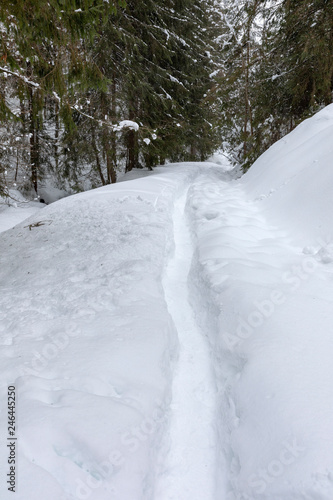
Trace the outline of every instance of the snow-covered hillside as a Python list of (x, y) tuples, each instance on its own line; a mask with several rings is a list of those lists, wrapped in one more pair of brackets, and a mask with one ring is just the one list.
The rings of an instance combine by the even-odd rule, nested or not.
[(311, 118), (301, 123), (294, 131), (278, 142), (259, 158), (243, 178), (241, 183), (245, 186), (252, 199), (258, 200), (261, 212), (271, 221), (286, 228), (296, 243), (303, 244), (311, 243), (319, 245), (318, 239), (327, 239), (328, 244), (333, 238), (333, 228), (331, 215), (333, 211), (332, 182), (333, 152), (333, 105), (331, 104)]
[[(227, 165), (208, 163), (175, 164), (157, 168), (147, 176), (69, 197), (43, 208), (27, 220), (0, 235), (1, 274), (0, 327), (3, 402), (9, 386), (16, 386), (16, 410), (15, 479), (17, 500), (111, 500), (331, 500), (333, 496), (333, 383), (332, 301), (333, 253), (331, 212), (333, 104), (302, 124), (263, 155), (240, 180)], [(2, 404), (0, 418), (3, 439), (0, 451), (1, 500), (14, 497), (5, 478), (9, 470), (7, 406)]]
[(225, 495), (225, 479), (221, 481), (218, 499), (245, 500), (304, 500), (331, 499), (333, 495), (333, 433), (331, 421), (333, 406), (333, 338), (332, 334), (333, 316), (333, 251), (331, 214), (332, 210), (333, 165), (332, 157), (333, 109), (331, 105), (303, 124), (263, 155), (240, 181), (214, 184), (203, 175), (192, 184), (188, 205), (198, 249), (192, 275), (194, 298), (206, 288), (206, 301), (197, 300), (196, 307), (201, 316), (201, 321), (209, 330), (220, 399), (220, 430), (221, 470), (227, 470), (227, 489), (230, 494)]

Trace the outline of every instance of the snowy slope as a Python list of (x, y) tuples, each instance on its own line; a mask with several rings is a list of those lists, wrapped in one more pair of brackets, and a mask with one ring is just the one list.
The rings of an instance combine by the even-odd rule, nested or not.
[(242, 183), (252, 198), (262, 202), (257, 204), (261, 212), (267, 216), (270, 221), (283, 226), (288, 230), (297, 243), (304, 244), (322, 238), (332, 240), (333, 230), (331, 215), (333, 210), (332, 183), (333, 151), (333, 103), (322, 110), (310, 119), (304, 121), (292, 132), (274, 145), (259, 158), (243, 178)]
[[(19, 483), (16, 498), (24, 500), (88, 498), (100, 499), (115, 498), (126, 500), (149, 498), (154, 470), (152, 465), (167, 415), (165, 408), (170, 395), (171, 368), (177, 354), (177, 337), (165, 302), (161, 279), (167, 257), (173, 248), (172, 217), (173, 200), (195, 174), (197, 167), (168, 172), (167, 168), (150, 178), (123, 183), (67, 198), (45, 208), (35, 216), (2, 234), (0, 242), (1, 266), (1, 364), (2, 368), (1, 391), (6, 395), (6, 387), (15, 383), (18, 395), (19, 465)], [(7, 450), (1, 446), (1, 477), (5, 477)], [(6, 429), (6, 414), (1, 412), (1, 429)], [(5, 483), (1, 481), (1, 498), (7, 498)]]
[(188, 212), (198, 250), (192, 268), (193, 299), (202, 323), (208, 330), (214, 358), (216, 378), (221, 396), (219, 415), (221, 477), (216, 496), (217, 500), (328, 500), (333, 498), (333, 431), (332, 422), (333, 400), (333, 338), (332, 333), (333, 315), (332, 193), (333, 178), (332, 159), (333, 105), (303, 124), (264, 154), (239, 182), (215, 183), (203, 175), (195, 180), (190, 189)]

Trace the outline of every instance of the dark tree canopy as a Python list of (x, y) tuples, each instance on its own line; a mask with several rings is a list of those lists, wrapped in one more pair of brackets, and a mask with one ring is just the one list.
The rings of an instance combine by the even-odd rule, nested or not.
[(3, 0), (0, 5), (0, 184), (2, 191), (15, 182), (23, 189), (36, 191), (47, 181), (73, 192), (117, 181), (117, 172), (142, 167), (151, 168), (166, 161), (204, 160), (219, 147), (245, 169), (270, 145), (289, 131), (301, 120), (332, 100), (333, 62), (333, 0), (285, 0), (278, 2), (267, 0), (126, 0)]

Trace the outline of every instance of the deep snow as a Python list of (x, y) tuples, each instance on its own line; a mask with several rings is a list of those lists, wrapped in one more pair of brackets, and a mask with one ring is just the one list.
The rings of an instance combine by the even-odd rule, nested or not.
[[(240, 180), (226, 164), (190, 163), (159, 167), (147, 176), (62, 199), (0, 235), (1, 275), (0, 337), (1, 341), (1, 391), (5, 402), (8, 385), (17, 385), (18, 444), (17, 500), (69, 500), (89, 498), (93, 500), (283, 500), (333, 500), (333, 389), (332, 385), (333, 321), (332, 162), (333, 104), (305, 122), (266, 152)], [(6, 405), (1, 406), (0, 421), (2, 440), (0, 448), (0, 499), (13, 498), (7, 490)]]
[(44, 205), (37, 201), (27, 201), (18, 190), (10, 190), (9, 194), (10, 196), (6, 200), (0, 197), (0, 233), (9, 229), (31, 216), (38, 212)]

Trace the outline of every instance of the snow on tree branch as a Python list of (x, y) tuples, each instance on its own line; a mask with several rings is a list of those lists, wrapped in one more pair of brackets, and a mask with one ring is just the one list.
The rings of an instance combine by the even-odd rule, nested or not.
[(29, 79), (25, 76), (18, 73), (10, 70), (7, 68), (0, 67), (0, 71), (1, 71), (6, 74), (9, 74), (16, 77), (20, 79), (25, 83), (34, 87), (39, 88), (40, 86), (39, 84)]
[(104, 125), (110, 128), (114, 131), (117, 132), (121, 131), (125, 128), (127, 128), (131, 130), (137, 131), (139, 130), (139, 126), (136, 122), (129, 120), (125, 120), (121, 121), (118, 125), (114, 124), (110, 124), (108, 121), (98, 120), (92, 116), (88, 114), (83, 112), (79, 109), (78, 105), (71, 106), (72, 110), (73, 109), (83, 116), (89, 119), (96, 121), (101, 125)]

